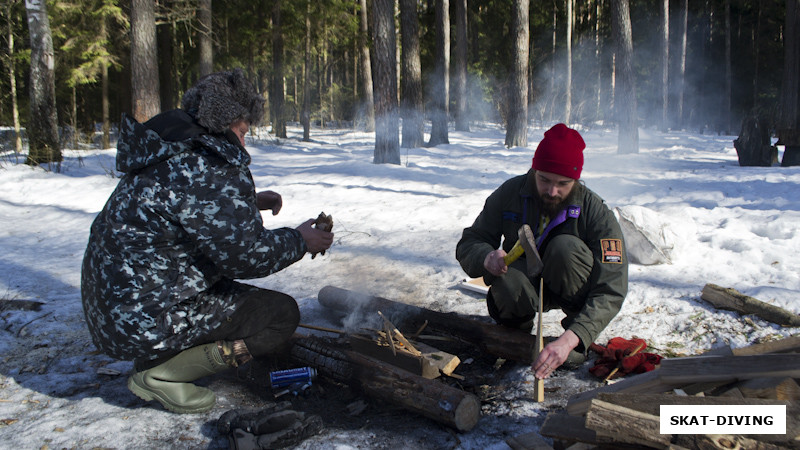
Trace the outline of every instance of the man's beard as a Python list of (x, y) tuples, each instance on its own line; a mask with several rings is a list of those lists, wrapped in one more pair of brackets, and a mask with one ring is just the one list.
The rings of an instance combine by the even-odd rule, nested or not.
[(576, 203), (581, 187), (579, 181), (575, 181), (568, 195), (558, 201), (556, 197), (552, 197), (547, 194), (541, 195), (536, 188), (535, 190), (534, 195), (534, 201), (544, 215), (549, 218), (552, 219), (568, 206)]

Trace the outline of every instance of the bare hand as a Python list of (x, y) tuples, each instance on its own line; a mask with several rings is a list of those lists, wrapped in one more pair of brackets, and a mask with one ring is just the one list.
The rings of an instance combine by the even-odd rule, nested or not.
[(491, 252), (486, 256), (484, 262), (484, 266), (488, 272), (495, 276), (501, 276), (507, 272), (508, 268), (503, 259), (506, 254), (505, 250), (499, 249)]
[(537, 379), (545, 379), (566, 361), (569, 354), (577, 346), (580, 341), (576, 334), (570, 330), (567, 330), (557, 339), (546, 345), (532, 365), (532, 370)]
[(256, 197), (257, 206), (259, 210), (272, 210), (272, 215), (277, 215), (282, 207), (282, 199), (281, 195), (275, 192), (271, 191), (263, 191), (257, 193), (257, 199)]
[(298, 227), (296, 228), (302, 235), (308, 249), (308, 252), (315, 254), (328, 249), (332, 245), (334, 234), (329, 232), (318, 229), (312, 226), (316, 219), (309, 219)]

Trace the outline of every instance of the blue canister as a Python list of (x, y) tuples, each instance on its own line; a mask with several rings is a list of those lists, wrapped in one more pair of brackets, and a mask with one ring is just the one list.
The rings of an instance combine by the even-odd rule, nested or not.
[(316, 369), (309, 367), (303, 367), (299, 368), (270, 372), (270, 382), (272, 387), (275, 388), (289, 386), (296, 383), (305, 384), (310, 383), (312, 379), (316, 377), (317, 373)]

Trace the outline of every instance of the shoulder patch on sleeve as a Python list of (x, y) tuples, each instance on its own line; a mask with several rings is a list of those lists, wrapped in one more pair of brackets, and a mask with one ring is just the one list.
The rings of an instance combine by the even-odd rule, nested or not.
[(602, 263), (609, 263), (622, 264), (622, 243), (621, 239), (601, 239), (602, 257)]

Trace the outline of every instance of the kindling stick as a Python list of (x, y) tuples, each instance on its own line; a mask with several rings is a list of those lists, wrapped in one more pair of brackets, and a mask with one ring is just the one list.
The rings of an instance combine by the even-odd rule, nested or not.
[(644, 343), (637, 346), (631, 353), (625, 356), (621, 359), (617, 365), (603, 380), (603, 382), (607, 382), (612, 376), (616, 374), (622, 365), (623, 360), (634, 355), (635, 355), (645, 347)]
[[(537, 319), (537, 339), (536, 341), (534, 361), (538, 359), (539, 355), (543, 348), (543, 332), (542, 328), (543, 300), (543, 277), (540, 280), (540, 288)], [(544, 379), (535, 378), (535, 385), (534, 402), (544, 402)]]

